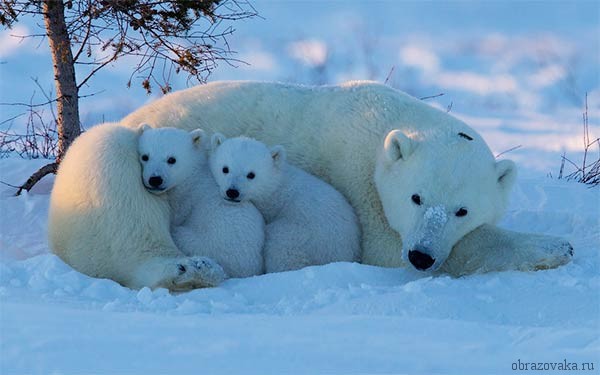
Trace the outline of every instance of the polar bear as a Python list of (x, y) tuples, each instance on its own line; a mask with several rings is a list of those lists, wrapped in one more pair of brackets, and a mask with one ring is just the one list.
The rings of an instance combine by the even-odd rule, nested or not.
[(223, 199), (209, 169), (207, 157), (208, 140), (203, 131), (198, 128), (189, 132), (174, 128), (162, 128), (154, 129), (145, 124), (140, 127), (138, 150), (142, 171), (143, 184), (149, 192), (156, 194), (165, 194), (171, 208), (171, 234), (176, 245), (184, 254), (207, 257), (208, 264), (213, 272), (210, 276), (211, 286), (217, 285), (227, 277), (247, 277), (263, 273), (264, 220), (258, 210), (250, 203), (234, 204)]
[[(375, 168), (374, 181), (389, 225), (401, 235), (403, 240), (402, 257), (406, 264), (412, 264), (417, 270), (437, 271), (449, 256), (453, 245), (480, 225), (495, 223), (501, 217), (508, 202), (510, 189), (516, 177), (516, 166), (512, 161), (506, 160), (495, 161), (484, 142), (471, 129), (452, 127), (430, 129), (425, 136), (415, 130), (392, 130), (387, 134)], [(402, 180), (401, 189), (394, 188)], [(440, 186), (437, 181), (443, 182)]]
[[(189, 262), (190, 258), (177, 249), (169, 232), (169, 206), (165, 200), (148, 193), (141, 184), (135, 129), (142, 122), (191, 130), (199, 127), (209, 132), (220, 132), (229, 137), (245, 135), (268, 144), (280, 144), (286, 148), (288, 158), (293, 164), (326, 181), (343, 194), (356, 211), (361, 227), (362, 263), (396, 268), (406, 265), (404, 253), (415, 249), (436, 260), (425, 272), (431, 272), (432, 267), (455, 276), (479, 272), (507, 270), (532, 270), (555, 267), (567, 263), (572, 258), (573, 250), (569, 243), (561, 238), (508, 231), (495, 226), (493, 222), (502, 212), (477, 216), (479, 209), (471, 205), (462, 189), (478, 196), (490, 195), (500, 202), (508, 194), (515, 168), (502, 169), (478, 134), (461, 121), (393, 88), (373, 82), (352, 82), (336, 86), (312, 87), (263, 82), (215, 82), (172, 93), (140, 108), (120, 121), (121, 128), (115, 125), (93, 128), (83, 134), (70, 148), (60, 166), (52, 194), (49, 222), (51, 247), (74, 267), (93, 276), (112, 278), (126, 285), (186, 285), (175, 275), (178, 262)], [(406, 240), (412, 233), (398, 221), (405, 213), (394, 204), (415, 204), (411, 198), (415, 194), (424, 196), (423, 203), (413, 215), (424, 217), (412, 223), (416, 232), (425, 220), (429, 202), (445, 207), (447, 217), (466, 207), (468, 223), (455, 224), (460, 232), (437, 237), (449, 242), (433, 246), (429, 255), (423, 248), (409, 249)], [(412, 167), (412, 175), (400, 173), (401, 166), (412, 157), (422, 159), (422, 168)], [(437, 162), (444, 173), (429, 176), (427, 181), (419, 179), (425, 168), (434, 168)], [(403, 139), (391, 135), (401, 133), (407, 137), (412, 151), (404, 160), (402, 151)], [(147, 264), (151, 259), (154, 264), (165, 264), (161, 272), (152, 271)], [(417, 187), (406, 184), (414, 178), (426, 183)], [(484, 182), (492, 173), (496, 173), (496, 184)], [(437, 226), (441, 234), (446, 230), (448, 223)], [(438, 150), (454, 149), (444, 152), (445, 158), (438, 157)], [(446, 260), (440, 259), (447, 250), (452, 249)], [(185, 278), (194, 268), (186, 267)], [(500, 211), (502, 204), (492, 204)]]
[(52, 251), (77, 270), (93, 277), (112, 279), (126, 286), (138, 289), (145, 286), (153, 288), (163, 287), (175, 291), (188, 290), (213, 284), (213, 266), (206, 258), (187, 256), (176, 247), (169, 232), (170, 209), (165, 197), (147, 193), (140, 177), (142, 173), (137, 151), (139, 132), (113, 123), (108, 123), (91, 128), (75, 140), (61, 162), (51, 195), (49, 213), (49, 243)]
[[(225, 81), (202, 85), (170, 94), (139, 109), (124, 118), (121, 123), (126, 126), (135, 126), (143, 121), (190, 130), (199, 126), (209, 132), (220, 132), (229, 137), (245, 135), (266, 143), (284, 145), (291, 163), (329, 183), (346, 197), (357, 213), (361, 227), (362, 262), (369, 264), (390, 267), (400, 267), (408, 263), (416, 268), (459, 275), (477, 272), (508, 270), (532, 270), (555, 267), (569, 262), (573, 253), (571, 245), (561, 238), (508, 231), (495, 226), (495, 220), (500, 217), (516, 173), (513, 163), (495, 160), (482, 138), (466, 124), (450, 115), (404, 93), (382, 84), (362, 81), (333, 86), (312, 87), (278, 83)], [(434, 225), (429, 222), (439, 209), (428, 210), (440, 206), (447, 218)], [(429, 244), (417, 234), (435, 229), (434, 240)], [(415, 194), (423, 197), (421, 206), (415, 204), (411, 198)], [(468, 215), (456, 217), (456, 212), (464, 207)], [(407, 257), (412, 249), (413, 255), (416, 265)]]
[(352, 208), (341, 194), (321, 180), (287, 163), (285, 149), (280, 146), (274, 146), (269, 149), (265, 144), (249, 138), (241, 137), (226, 139), (219, 132), (212, 136), (212, 146), (210, 158), (210, 167), (224, 200), (241, 203), (250, 202), (262, 213), (266, 223), (266, 234), (264, 254), (266, 272), (279, 272), (298, 269), (311, 265), (320, 265), (340, 261), (358, 261), (360, 253), (360, 233), (357, 219)]

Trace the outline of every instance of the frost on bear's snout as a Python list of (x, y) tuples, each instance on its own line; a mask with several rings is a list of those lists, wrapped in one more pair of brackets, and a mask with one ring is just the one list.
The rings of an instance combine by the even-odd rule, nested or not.
[(426, 246), (428, 245), (432, 245), (434, 239), (440, 235), (444, 227), (448, 220), (448, 217), (443, 207), (444, 206), (436, 206), (434, 207), (430, 207), (425, 211), (424, 216), (423, 224), (419, 231), (415, 235), (422, 239), (421, 243)]
[(407, 240), (404, 251), (410, 263), (418, 269), (422, 270), (426, 270), (432, 267), (438, 259), (443, 258), (437, 265), (441, 264), (447, 255), (440, 254), (444, 250), (440, 248), (440, 243), (448, 220), (448, 216), (443, 206), (440, 205), (427, 208), (424, 212), (420, 221), (420, 225), (416, 227)]

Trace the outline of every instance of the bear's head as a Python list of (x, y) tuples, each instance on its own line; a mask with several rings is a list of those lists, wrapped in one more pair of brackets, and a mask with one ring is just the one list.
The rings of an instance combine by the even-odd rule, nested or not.
[(226, 139), (222, 134), (216, 133), (211, 139), (210, 167), (224, 199), (231, 202), (251, 201), (267, 197), (279, 187), (286, 156), (284, 148), (280, 145), (269, 148), (264, 144), (251, 138), (241, 137)]
[(195, 164), (200, 162), (203, 154), (201, 152), (204, 133), (200, 128), (189, 132), (174, 128), (153, 128), (146, 124), (142, 124), (139, 129), (138, 153), (142, 169), (142, 180), (145, 187), (148, 191), (157, 194), (163, 193), (183, 182), (196, 168)]
[(455, 244), (465, 235), (483, 224), (496, 222), (502, 215), (507, 204), (510, 190), (516, 178), (516, 168), (514, 162), (507, 160), (496, 161), (486, 144), (476, 133), (446, 129), (436, 134), (405, 133), (399, 130), (393, 130), (386, 135), (377, 162), (375, 173), (375, 183), (388, 223), (402, 237), (402, 258), (419, 270), (435, 271), (445, 262)]

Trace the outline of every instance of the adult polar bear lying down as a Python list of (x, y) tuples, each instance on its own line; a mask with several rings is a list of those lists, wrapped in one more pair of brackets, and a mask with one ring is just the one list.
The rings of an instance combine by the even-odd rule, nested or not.
[[(170, 94), (137, 110), (122, 120), (123, 125), (134, 127), (143, 122), (158, 126), (171, 126), (191, 130), (199, 127), (210, 132), (220, 132), (229, 137), (245, 135), (271, 145), (280, 144), (286, 148), (291, 162), (328, 182), (345, 195), (357, 212), (362, 228), (362, 262), (391, 268), (401, 266), (409, 261), (417, 267), (460, 275), (480, 271), (509, 270), (530, 270), (555, 267), (569, 262), (573, 248), (561, 238), (513, 232), (493, 226), (503, 214), (516, 173), (514, 163), (507, 161), (496, 162), (487, 145), (475, 131), (454, 117), (410, 96), (384, 85), (372, 82), (351, 82), (337, 86), (311, 87), (274, 83), (248, 82), (215, 82)], [(461, 207), (467, 210), (466, 216), (456, 216)], [(420, 197), (420, 206), (413, 201), (414, 194)], [(411, 260), (408, 256), (411, 250), (416, 250)]]
[[(515, 172), (511, 162), (497, 163), (479, 135), (462, 122), (403, 93), (377, 83), (359, 82), (327, 87), (305, 87), (272, 83), (216, 82), (170, 94), (141, 108), (122, 120), (121, 124), (110, 124), (89, 129), (71, 146), (59, 169), (50, 203), (49, 234), (51, 248), (76, 269), (93, 276), (111, 278), (131, 287), (158, 286), (180, 289), (194, 288), (201, 263), (182, 254), (170, 237), (168, 202), (145, 191), (141, 181), (141, 168), (137, 156), (137, 128), (140, 123), (220, 132), (229, 137), (246, 135), (271, 145), (284, 145), (291, 162), (330, 183), (344, 195), (356, 210), (362, 229), (362, 259), (364, 263), (390, 267), (402, 266), (408, 261), (421, 269), (438, 270), (455, 275), (484, 271), (516, 269), (525, 270), (555, 267), (570, 261), (572, 253), (571, 245), (559, 238), (512, 232), (495, 227), (493, 223), (502, 213)], [(187, 272), (179, 274), (182, 263)]]

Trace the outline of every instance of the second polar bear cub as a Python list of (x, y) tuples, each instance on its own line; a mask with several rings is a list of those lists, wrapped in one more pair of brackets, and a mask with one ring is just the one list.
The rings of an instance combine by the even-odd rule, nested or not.
[(144, 186), (149, 192), (165, 196), (171, 208), (171, 232), (175, 245), (186, 255), (204, 257), (204, 263), (213, 274), (207, 286), (217, 285), (226, 277), (247, 277), (263, 273), (263, 265), (264, 221), (259, 211), (250, 204), (232, 204), (221, 199), (218, 186), (213, 178), (208, 165), (207, 154), (208, 142), (203, 131), (199, 129), (188, 132), (174, 128), (162, 128), (154, 129), (147, 125), (141, 125), (138, 151), (142, 168)]
[(263, 215), (266, 226), (264, 253), (266, 272), (278, 272), (297, 269), (311, 265), (318, 265), (340, 261), (358, 261), (360, 252), (360, 231), (357, 218), (352, 207), (340, 193), (327, 183), (286, 162), (286, 155), (283, 146), (275, 146), (269, 149), (265, 144), (250, 138), (242, 137), (227, 139), (217, 132), (211, 139), (212, 146), (210, 158), (211, 170), (225, 200), (238, 203), (252, 202)]

